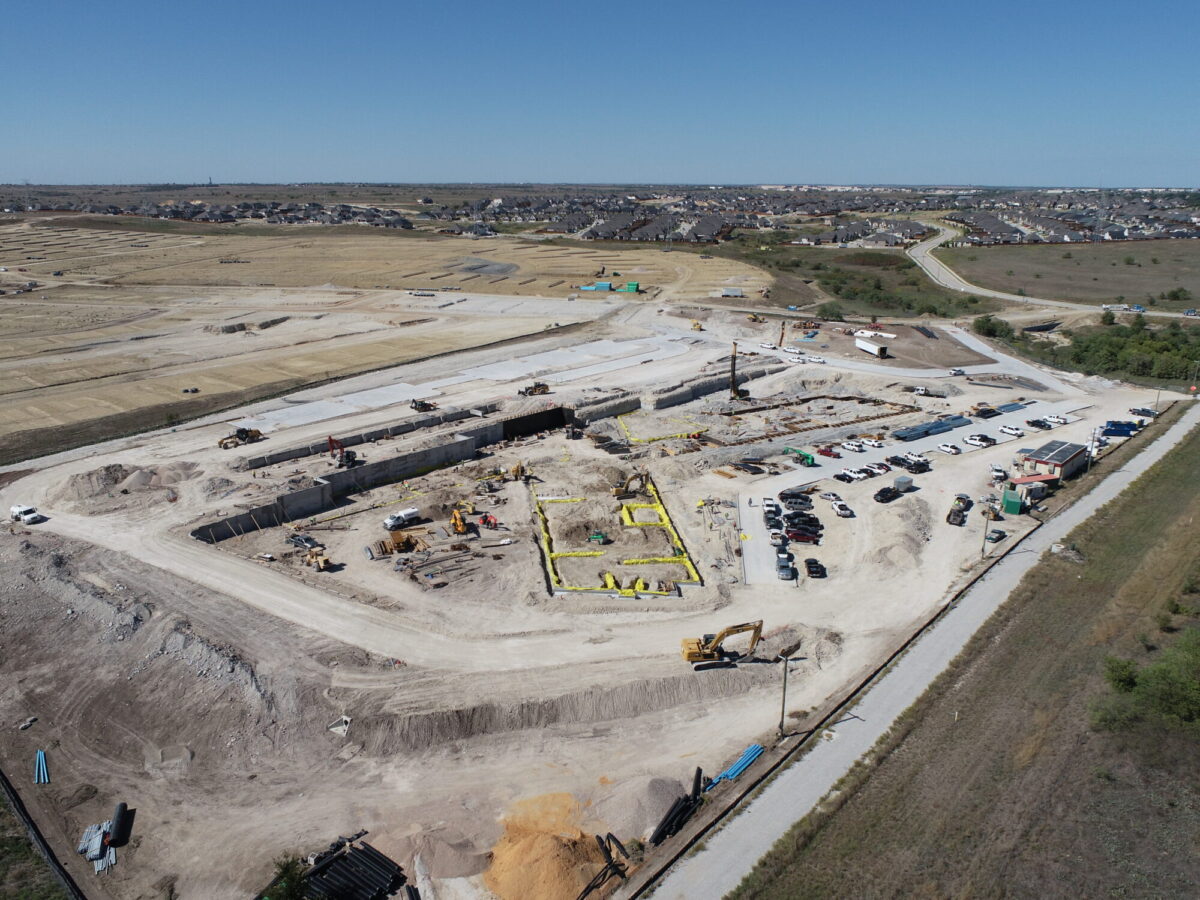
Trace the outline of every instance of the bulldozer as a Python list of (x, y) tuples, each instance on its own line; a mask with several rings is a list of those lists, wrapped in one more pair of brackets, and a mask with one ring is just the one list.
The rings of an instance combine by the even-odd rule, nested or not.
[(438, 408), (436, 403), (427, 400), (413, 399), (410, 404), (410, 408), (417, 412), (429, 412), (437, 409)]
[(451, 511), (450, 524), (454, 533), (461, 535), (467, 533), (468, 527), (465, 519), (461, 511), (457, 507)]
[(691, 329), (694, 331), (703, 331), (705, 330), (701, 322), (697, 320), (691, 320)]
[[(684, 638), (681, 643), (681, 654), (683, 659), (691, 663), (726, 663), (732, 658), (743, 658), (751, 656), (761, 639), (763, 623), (761, 619), (728, 627), (715, 634), (707, 634), (700, 638)], [(747, 632), (751, 634), (750, 645), (744, 654), (736, 655), (726, 651), (723, 647), (723, 642), (730, 637)]]
[(240, 445), (252, 443), (262, 440), (264, 436), (259, 429), (238, 428), (234, 433), (219, 440), (218, 445), (220, 449), (228, 449), (236, 447)]
[(520, 396), (531, 396), (548, 394), (550, 391), (549, 384), (542, 382), (535, 382), (517, 391)]

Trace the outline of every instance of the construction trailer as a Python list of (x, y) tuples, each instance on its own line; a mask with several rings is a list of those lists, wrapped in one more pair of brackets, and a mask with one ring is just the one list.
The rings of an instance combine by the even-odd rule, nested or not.
[(855, 344), (856, 348), (872, 355), (879, 359), (883, 359), (887, 358), (887, 346), (863, 338), (855, 337)]

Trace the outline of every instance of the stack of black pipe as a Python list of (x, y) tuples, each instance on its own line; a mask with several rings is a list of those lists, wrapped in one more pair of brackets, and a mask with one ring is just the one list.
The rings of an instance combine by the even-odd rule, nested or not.
[(703, 786), (703, 774), (701, 768), (697, 767), (694, 775), (691, 793), (682, 796), (676, 800), (652, 834), (649, 840), (652, 845), (657, 846), (667, 839), (680, 831), (702, 803), (701, 794)]

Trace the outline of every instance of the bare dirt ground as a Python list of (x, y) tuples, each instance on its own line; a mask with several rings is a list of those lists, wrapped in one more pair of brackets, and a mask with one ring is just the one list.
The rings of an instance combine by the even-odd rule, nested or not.
[[(0, 489), (0, 502), (36, 504), (49, 521), (0, 535), (5, 578), (0, 624), (4, 645), (0, 720), (15, 724), (37, 714), (38, 725), (0, 746), (0, 757), (68, 857), (81, 830), (121, 800), (137, 808), (137, 842), (103, 883), (82, 873), (98, 896), (153, 897), (172, 885), (181, 896), (242, 896), (266, 884), (275, 855), (317, 850), (338, 834), (368, 828), (372, 843), (413, 871), (428, 871), (429, 897), (560, 898), (578, 889), (595, 868), (593, 832), (642, 839), (698, 764), (713, 774), (773, 728), (779, 712), (777, 654), (799, 642), (807, 658), (792, 670), (788, 710), (798, 718), (874, 666), (970, 572), (979, 553), (979, 530), (948, 527), (942, 520), (952, 494), (985, 490), (987, 461), (1009, 462), (1012, 446), (940, 460), (912, 495), (887, 507), (871, 503), (872, 484), (834, 485), (859, 512), (849, 520), (818, 510), (828, 528), (818, 549), (829, 579), (747, 584), (745, 553), (763, 550), (748, 536), (742, 497), (759, 479), (721, 477), (713, 470), (750, 453), (784, 473), (790, 466), (770, 415), (718, 422), (731, 341), (762, 333), (741, 314), (713, 311), (698, 333), (666, 303), (614, 307), (603, 321), (611, 340), (579, 357), (578, 341), (550, 335), (522, 346), (462, 351), (264, 402), (224, 417), (38, 459)], [(702, 375), (717, 379), (718, 393), (638, 418), (649, 436), (702, 419), (726, 440), (708, 445), (686, 438), (640, 444), (628, 460), (558, 431), (491, 445), (486, 456), (353, 496), (309, 526), (336, 566), (328, 573), (305, 568), (286, 542), (287, 528), (265, 528), (211, 547), (186, 536), (198, 524), (238, 512), (331, 471), (329, 458), (316, 455), (249, 471), (247, 457), (413, 417), (406, 401), (345, 405), (347, 393), (409, 385), (434, 391), (443, 406), (501, 402), (499, 415), (603, 394), (619, 387), (644, 396)], [(584, 495), (592, 507), (552, 525), (572, 546), (614, 506), (609, 489), (635, 469), (648, 468), (704, 581), (673, 596), (551, 595), (527, 486), (511, 480), (475, 502), (502, 526), (464, 540), (448, 531), (449, 505), (473, 497), (489, 469), (527, 465), (537, 494)], [(816, 395), (828, 420), (802, 441), (831, 440), (860, 429), (846, 418), (864, 395), (920, 408), (892, 424), (1014, 395), (1012, 386), (939, 380), (949, 397), (913, 398), (887, 368), (850, 370), (831, 352), (828, 366), (790, 366), (752, 383), (754, 397), (804, 406)], [(767, 634), (753, 661), (697, 674), (679, 658), (679, 640), (761, 617)], [(380, 519), (391, 509), (412, 505), (425, 517), (430, 566), (397, 572), (394, 557), (369, 561), (362, 548), (385, 536)], [(1091, 418), (1118, 413), (1149, 395), (1080, 379), (1066, 389)], [(235, 419), (273, 416), (266, 442), (224, 452), (215, 446)], [(661, 538), (612, 521), (615, 551), (662, 552)], [(937, 374), (972, 352), (943, 331), (927, 358)], [(360, 447), (370, 461), (428, 443), (420, 433)], [(28, 756), (46, 748), (55, 781), (49, 790), (29, 785)], [(550, 396), (518, 398), (516, 388), (536, 376), (554, 383)], [(236, 289), (221, 289), (204, 302), (235, 310)], [(603, 418), (587, 431), (619, 437), (620, 424)], [(502, 299), (472, 299), (496, 323)], [(345, 737), (326, 730), (342, 714), (352, 719)]]

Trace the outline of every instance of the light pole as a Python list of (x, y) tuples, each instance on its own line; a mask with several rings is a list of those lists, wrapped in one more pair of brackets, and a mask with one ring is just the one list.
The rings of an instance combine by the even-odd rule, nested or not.
[[(792, 660), (792, 657), (781, 655), (776, 658), (783, 663), (783, 674), (780, 716), (778, 730), (780, 740), (784, 740), (785, 734), (786, 702), (787, 687), (789, 665)], [(793, 652), (800, 650), (798, 645)]]

